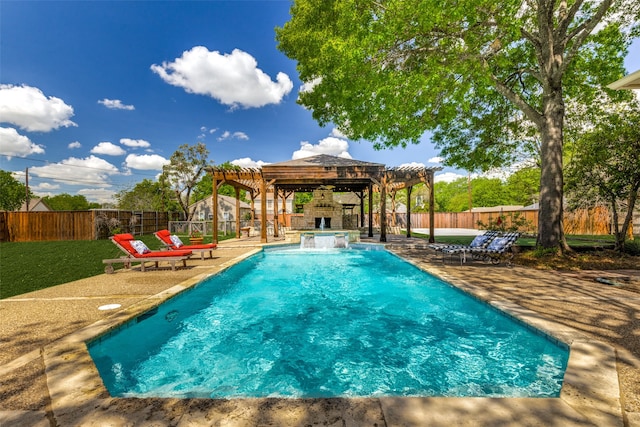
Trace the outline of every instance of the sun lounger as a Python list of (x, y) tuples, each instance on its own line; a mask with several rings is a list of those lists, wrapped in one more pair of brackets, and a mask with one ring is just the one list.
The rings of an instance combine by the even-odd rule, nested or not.
[(469, 245), (438, 243), (429, 244), (428, 247), (434, 251), (443, 253), (443, 261), (444, 263), (446, 253), (447, 255), (459, 254), (461, 263), (466, 261), (466, 254), (470, 252), (472, 248), (482, 248), (488, 246), (495, 237), (498, 236), (499, 232), (494, 230), (487, 230), (486, 232), (475, 237)]
[(508, 260), (509, 264), (513, 256), (512, 247), (521, 234), (517, 232), (507, 232), (509, 233), (498, 234), (492, 237), (486, 245), (478, 246), (465, 246), (453, 247), (442, 249), (443, 257), (443, 263), (446, 255), (452, 256), (456, 254), (459, 255), (461, 264), (467, 261), (467, 254), (471, 254), (472, 259), (483, 259), (498, 264), (503, 260)]
[(139, 262), (141, 266), (141, 271), (145, 271), (145, 264), (152, 261), (157, 269), (159, 262), (164, 261), (168, 262), (173, 270), (175, 270), (176, 262), (181, 261), (186, 268), (186, 260), (192, 255), (192, 251), (188, 250), (184, 250), (150, 251), (143, 242), (135, 239), (133, 235), (127, 233), (123, 234), (116, 234), (110, 240), (127, 255), (114, 259), (105, 259), (102, 263), (107, 264), (104, 271), (109, 274), (114, 272), (113, 263), (123, 263), (126, 268), (130, 268), (133, 263)]
[(494, 264), (498, 264), (502, 261), (506, 261), (509, 266), (514, 256), (513, 246), (520, 236), (520, 232), (508, 232), (496, 237), (486, 248), (474, 248), (470, 250), (473, 258), (481, 258), (490, 261)]
[(164, 229), (158, 231), (154, 234), (168, 250), (189, 250), (195, 253), (200, 253), (201, 259), (205, 260), (205, 253), (208, 252), (210, 258), (213, 258), (213, 250), (217, 248), (217, 244), (213, 243), (208, 244), (190, 245), (184, 245), (178, 236), (172, 235), (168, 230)]

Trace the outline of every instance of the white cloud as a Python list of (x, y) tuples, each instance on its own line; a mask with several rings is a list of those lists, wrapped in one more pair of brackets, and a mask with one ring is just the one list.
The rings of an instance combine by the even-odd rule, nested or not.
[(439, 164), (443, 163), (444, 159), (443, 157), (435, 156), (437, 157), (433, 157), (427, 160), (427, 163)]
[(224, 131), (222, 135), (218, 137), (218, 141), (221, 141), (229, 139), (244, 140), (249, 140), (249, 138), (247, 134), (243, 132), (237, 131), (232, 133), (229, 131)]
[(263, 165), (266, 165), (271, 164), (260, 160), (256, 161), (252, 160), (253, 159), (246, 157), (248, 158), (242, 158), (234, 160), (233, 159), (230, 163), (243, 168), (262, 168)]
[(81, 148), (82, 145), (81, 144), (79, 141), (75, 141), (73, 142), (68, 144), (68, 148), (70, 149), (74, 149)]
[(434, 177), (434, 182), (452, 182), (460, 178), (466, 178), (466, 176), (452, 172), (444, 172), (446, 173), (435, 174)]
[(126, 138), (123, 138), (121, 139), (120, 140), (120, 144), (133, 148), (148, 148), (152, 145), (147, 141), (142, 139), (133, 140), (135, 139)]
[(348, 151), (349, 145), (347, 140), (330, 136), (319, 141), (318, 145), (314, 145), (306, 141), (300, 142), (301, 148), (293, 153), (292, 159), (299, 159), (316, 155), (321, 154), (333, 155), (339, 157), (351, 159), (352, 158)]
[(52, 184), (48, 182), (42, 182), (37, 185), (33, 186), (34, 185), (30, 185), (30, 189), (35, 192), (49, 192), (53, 190), (59, 190), (61, 186), (58, 184)]
[(26, 156), (32, 154), (43, 154), (45, 151), (42, 146), (34, 143), (27, 137), (18, 133), (14, 128), (8, 128), (0, 127), (0, 154), (8, 157), (19, 156)]
[(99, 144), (92, 148), (90, 152), (94, 154), (98, 154), (114, 156), (118, 156), (126, 154), (126, 151), (120, 147), (110, 142), (100, 142)]
[(128, 105), (122, 104), (122, 101), (117, 99), (112, 100), (108, 99), (104, 98), (106, 99), (100, 100), (99, 99), (98, 103), (101, 104), (110, 109), (131, 110), (135, 110), (135, 107), (132, 105)]
[(31, 174), (43, 179), (52, 179), (57, 182), (61, 182), (70, 185), (95, 185), (101, 187), (110, 187), (108, 180), (109, 176), (119, 174), (118, 168), (106, 161), (98, 157), (92, 155), (84, 159), (71, 157), (60, 162), (39, 167), (31, 167), (29, 170)]
[(84, 189), (79, 189), (76, 193), (80, 195), (84, 195), (89, 202), (106, 203), (111, 203), (115, 202), (114, 198), (115, 194), (115, 191), (102, 188), (86, 188)]
[(330, 136), (337, 137), (335, 138), (347, 139), (346, 135), (341, 132), (338, 128), (333, 128), (330, 134)]
[(299, 92), (311, 92), (315, 86), (321, 83), (322, 79), (321, 77), (318, 77), (309, 82), (306, 82), (300, 87)]
[(276, 77), (276, 82), (272, 81), (270, 77), (257, 67), (257, 61), (249, 54), (238, 49), (234, 49), (231, 54), (221, 54), (217, 51), (210, 52), (205, 46), (195, 46), (190, 50), (183, 52), (182, 56), (171, 62), (163, 62), (162, 65), (153, 64), (150, 69), (156, 73), (166, 82), (175, 86), (184, 88), (187, 92), (209, 96), (233, 108), (242, 107), (246, 108), (261, 107), (270, 104), (277, 104), (292, 90), (293, 84), (291, 80), (285, 73), (279, 72)]
[(156, 154), (148, 155), (142, 155), (130, 154), (125, 158), (125, 163), (127, 167), (132, 169), (147, 170), (162, 170), (163, 165), (168, 164), (169, 160), (161, 156)]
[(0, 121), (13, 124), (24, 130), (29, 131), (48, 132), (61, 127), (78, 126), (73, 121), (69, 120), (74, 114), (73, 108), (59, 98), (53, 97), (46, 97), (40, 89), (28, 86), (0, 85)]

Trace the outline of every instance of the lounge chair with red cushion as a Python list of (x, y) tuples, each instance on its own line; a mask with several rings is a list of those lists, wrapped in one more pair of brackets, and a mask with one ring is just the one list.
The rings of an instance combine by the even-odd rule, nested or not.
[(209, 251), (209, 257), (213, 259), (213, 250), (217, 248), (217, 244), (215, 243), (204, 244), (186, 245), (182, 243), (178, 236), (172, 235), (167, 229), (157, 231), (154, 235), (170, 250), (190, 250), (195, 253), (200, 253), (201, 259), (205, 259), (205, 253)]
[(145, 263), (150, 262), (154, 262), (156, 269), (161, 261), (165, 261), (169, 263), (173, 271), (177, 261), (182, 261), (184, 267), (186, 267), (186, 260), (190, 258), (192, 254), (192, 250), (175, 250), (153, 251), (149, 250), (143, 242), (135, 239), (133, 235), (127, 233), (123, 234), (117, 234), (111, 237), (111, 241), (127, 255), (116, 259), (107, 259), (102, 262), (108, 265), (104, 268), (106, 273), (113, 273), (113, 263), (123, 263), (126, 268), (130, 268), (131, 264), (135, 262), (140, 262), (141, 267), (141, 271), (145, 271)]

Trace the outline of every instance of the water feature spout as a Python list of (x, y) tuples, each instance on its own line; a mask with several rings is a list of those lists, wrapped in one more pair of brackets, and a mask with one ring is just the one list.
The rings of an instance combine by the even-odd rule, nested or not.
[(325, 226), (325, 222), (324, 217), (322, 217), (320, 223), (320, 230), (323, 231)]

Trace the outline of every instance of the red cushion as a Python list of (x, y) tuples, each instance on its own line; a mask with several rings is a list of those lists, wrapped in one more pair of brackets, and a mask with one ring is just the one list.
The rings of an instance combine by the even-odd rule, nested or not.
[(127, 233), (122, 234), (117, 234), (113, 236), (113, 240), (123, 247), (126, 251), (135, 256), (139, 255), (137, 251), (131, 246), (130, 242), (134, 239), (133, 235)]

